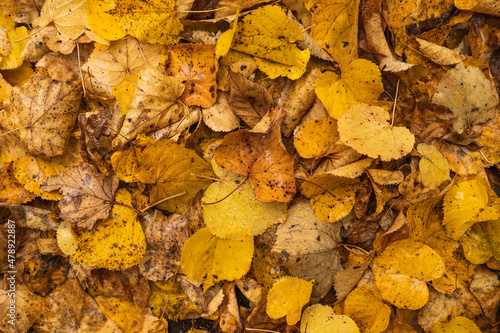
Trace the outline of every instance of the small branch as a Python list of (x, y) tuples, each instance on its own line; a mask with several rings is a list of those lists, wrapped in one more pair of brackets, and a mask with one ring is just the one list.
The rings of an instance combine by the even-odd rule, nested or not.
[(335, 197), (330, 191), (315, 183), (305, 179), (296, 178), (297, 180), (306, 182), (314, 185), (318, 187), (333, 197)]
[(248, 176), (235, 188), (231, 191), (231, 192), (221, 199), (214, 202), (208, 203), (202, 202), (203, 205), (211, 205), (219, 203), (227, 198), (231, 195), (237, 190), (248, 180), (250, 175), (246, 175)]
[(398, 98), (399, 89), (400, 79), (398, 79), (397, 84), (395, 96), (393, 108), (392, 117), (391, 125), (390, 126), (392, 127), (394, 123), (395, 113), (397, 100)]
[(184, 192), (186, 191), (179, 193), (174, 195), (160, 200), (148, 206), (141, 210), (139, 215), (141, 215), (147, 210), (161, 203), (170, 199), (172, 199), (183, 195), (187, 193), (188, 192)]

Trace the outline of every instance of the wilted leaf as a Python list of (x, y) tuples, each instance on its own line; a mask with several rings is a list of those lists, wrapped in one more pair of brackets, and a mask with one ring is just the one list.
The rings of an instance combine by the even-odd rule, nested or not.
[(217, 147), (214, 153), (215, 160), (222, 167), (242, 175), (247, 175), (254, 189), (256, 197), (260, 200), (266, 202), (276, 201), (281, 202), (287, 202), (291, 200), (295, 194), (296, 190), (295, 179), (293, 173), (294, 160), (284, 147), (281, 138), (281, 122), (286, 114), (280, 107), (272, 109), (269, 115), (270, 121), (268, 129), (263, 133), (254, 132), (246, 130), (242, 130), (226, 135), (221, 145)]
[(379, 67), (372, 62), (364, 59), (357, 59), (348, 64), (342, 72), (341, 77), (330, 71), (324, 73), (317, 79), (315, 84), (316, 88), (315, 90), (318, 97), (323, 103), (332, 118), (338, 119), (353, 105), (361, 103), (369, 103), (377, 99), (382, 92), (384, 91), (381, 74)]
[(267, 296), (267, 304), (266, 311), (270, 318), (277, 319), (286, 316), (287, 324), (290, 325), (295, 325), (300, 319), (303, 306), (307, 304), (309, 301), (313, 285), (313, 281), (308, 281), (295, 277), (284, 277), (274, 284)]
[(274, 224), (284, 221), (286, 217), (287, 206), (285, 203), (273, 202), (262, 202), (256, 198), (251, 185), (247, 182), (240, 184), (245, 181), (244, 177), (240, 176), (229, 171), (224, 175), (214, 167), (214, 170), (222, 180), (209, 186), (205, 192), (203, 199), (204, 204), (203, 211), (204, 221), (212, 233), (223, 238), (231, 238), (235, 239), (262, 234), (266, 229)]
[(63, 154), (79, 111), (81, 96), (81, 87), (79, 83), (66, 81), (62, 82), (51, 79), (45, 71), (41, 70), (30, 78), (30, 80), (21, 87), (14, 87), (10, 100), (12, 104), (12, 114), (5, 124), (6, 128), (15, 132), (28, 149), (31, 154), (50, 157)]
[(333, 284), (335, 292), (336, 298), (336, 302), (342, 302), (349, 294), (355, 287), (361, 279), (367, 270), (372, 260), (367, 260), (367, 261), (359, 265), (352, 267), (347, 267), (343, 270), (337, 272), (334, 277)]
[(351, 318), (346, 315), (341, 315), (335, 314), (333, 309), (327, 305), (315, 304), (305, 309), (302, 316), (300, 329), (301, 333), (327, 333), (331, 332), (354, 333), (361, 333), (355, 322)]
[(280, 7), (276, 6), (268, 5), (255, 10), (250, 14), (244, 17), (235, 34), (232, 47), (235, 50), (255, 56), (259, 69), (272, 79), (282, 76), (286, 76), (292, 80), (297, 79), (304, 74), (310, 55), (309, 49), (302, 51), (293, 43), (302, 38), (302, 33), (299, 27), (290, 19), (286, 15)]
[(151, 295), (148, 300), (148, 304), (153, 314), (157, 317), (163, 316), (168, 319), (177, 320), (186, 318), (190, 314), (199, 314), (203, 310), (192, 302), (186, 293), (183, 289), (179, 278), (174, 279), (170, 279), (166, 281), (160, 281), (151, 283)]
[(492, 221), (477, 223), (467, 230), (459, 239), (460, 243), (463, 248), (465, 258), (470, 262), (474, 264), (484, 264), (493, 256), (495, 259), (500, 257), (500, 220)]
[(336, 248), (341, 239), (340, 234), (340, 225), (336, 224), (330, 224), (320, 221), (315, 215), (311, 207), (309, 202), (305, 201), (294, 205), (288, 212), (288, 217), (284, 224), (279, 225), (276, 233), (277, 239), (272, 251), (280, 255), (281, 261), (281, 265), (286, 267), (292, 275), (308, 280), (314, 280), (315, 282), (311, 296), (317, 298), (323, 298), (331, 288), (334, 274), (342, 268), (338, 251)]
[(324, 222), (336, 222), (348, 215), (354, 206), (356, 193), (361, 187), (359, 180), (335, 176), (328, 174), (321, 174), (308, 178), (302, 185), (302, 194), (311, 199), (311, 204), (317, 216)]
[(3, 202), (15, 204), (27, 203), (35, 198), (34, 194), (26, 190), (17, 180), (13, 172), (12, 168), (10, 164), (5, 164), (0, 170), (0, 201)]
[(391, 312), (391, 308), (382, 301), (382, 297), (377, 289), (372, 289), (365, 286), (359, 286), (350, 293), (345, 300), (344, 305), (344, 313), (351, 318), (363, 329), (369, 332), (378, 333), (383, 332), (387, 327), (389, 323)]
[(189, 106), (200, 106), (204, 108), (212, 107), (216, 100), (217, 92), (216, 73), (218, 69), (218, 64), (215, 55), (215, 46), (208, 44), (178, 44), (169, 48), (167, 56), (168, 56), (166, 64), (167, 71), (167, 75), (171, 75), (180, 80), (186, 85), (181, 99)]
[(375, 281), (383, 299), (400, 308), (418, 310), (428, 302), (429, 292), (425, 282), (437, 279), (442, 276), (445, 271), (445, 266), (443, 261), (439, 255), (430, 247), (422, 243), (409, 240), (401, 240), (389, 244), (381, 255), (375, 258), (372, 264), (372, 269), (375, 276)]
[(453, 121), (453, 129), (459, 134), (473, 125), (485, 122), (494, 117), (495, 113), (494, 107), (498, 104), (498, 94), (490, 81), (482, 72), (479, 68), (471, 66), (466, 67), (461, 63), (454, 68), (450, 70), (441, 78), (436, 91), (432, 99), (433, 103), (448, 107), (454, 114), (457, 118)]
[(146, 243), (144, 233), (137, 218), (137, 213), (130, 207), (131, 203), (131, 194), (122, 188), (117, 192), (115, 200), (123, 205), (116, 204), (113, 208), (110, 217), (94, 225), (93, 229), (88, 231), (80, 229), (77, 235), (77, 243), (78, 249), (73, 260), (94, 268), (106, 268), (112, 270), (123, 270), (139, 263), (143, 256), (146, 250)]
[(373, 158), (380, 157), (382, 161), (389, 161), (393, 159), (398, 159), (409, 153), (413, 147), (415, 140), (414, 135), (406, 128), (389, 125), (390, 117), (389, 113), (380, 107), (362, 104), (358, 104), (353, 106), (339, 118), (338, 127), (341, 142), (353, 148), (360, 153), (365, 154)]
[(443, 204), (444, 217), (443, 224), (446, 229), (448, 237), (457, 240), (464, 234), (467, 229), (477, 222), (492, 220), (496, 220), (500, 217), (500, 213), (496, 208), (487, 206), (488, 202), (488, 195), (486, 186), (477, 180), (472, 179), (464, 181), (453, 185), (444, 197)]
[(45, 1), (40, 13), (40, 17), (39, 26), (44, 27), (53, 22), (60, 34), (61, 34), (67, 38), (74, 39), (78, 38), (84, 31), (84, 29), (88, 27), (87, 17), (87, 4), (86, 0), (49, 0)]
[(242, 74), (229, 71), (229, 76), (230, 94), (228, 102), (235, 114), (239, 116), (246, 124), (252, 128), (257, 124), (266, 113), (270, 110), (274, 103), (271, 95), (265, 87), (257, 83), (255, 83), (245, 78)]
[(112, 320), (126, 333), (141, 332), (144, 323), (147, 310), (138, 306), (133, 303), (113, 297), (108, 297), (96, 296), (95, 301), (101, 310), (106, 316)]
[(61, 190), (63, 197), (59, 202), (59, 207), (61, 211), (61, 217), (70, 221), (80, 227), (91, 229), (96, 222), (101, 219), (107, 218), (113, 205), (115, 192), (118, 186), (119, 180), (115, 175), (102, 177), (103, 175), (95, 171), (93, 167), (87, 164), (81, 164), (61, 173), (56, 177), (52, 177), (48, 178), (46, 183), (40, 187), (46, 191)]
[(403, 173), (400, 171), (392, 171), (381, 169), (368, 169), (366, 172), (374, 182), (380, 185), (393, 185), (401, 183), (403, 181), (404, 177)]
[(423, 143), (422, 143), (417, 146), (417, 151), (423, 156), (419, 163), (419, 167), (422, 181), (423, 185), (433, 189), (435, 188), (445, 181), (450, 179), (449, 175), (450, 171), (449, 165), (446, 159), (439, 151), (436, 147)]
[(181, 268), (186, 275), (197, 280), (203, 281), (205, 290), (217, 282), (224, 280), (232, 281), (242, 277), (249, 271), (253, 255), (254, 249), (253, 238), (249, 237), (240, 240), (224, 239), (218, 237), (212, 234), (207, 227), (198, 231), (189, 238), (184, 245), (181, 260)]
[(305, 158), (316, 158), (328, 155), (337, 151), (335, 145), (337, 143), (339, 136), (337, 129), (337, 122), (332, 119), (326, 119), (324, 120), (311, 120), (296, 128), (294, 132), (294, 145), (300, 155)]
[(229, 132), (239, 127), (240, 123), (240, 119), (233, 111), (229, 104), (228, 96), (226, 92), (219, 92), (217, 95), (217, 99), (215, 104), (209, 108), (202, 110), (203, 117), (203, 121), (211, 130), (216, 131)]

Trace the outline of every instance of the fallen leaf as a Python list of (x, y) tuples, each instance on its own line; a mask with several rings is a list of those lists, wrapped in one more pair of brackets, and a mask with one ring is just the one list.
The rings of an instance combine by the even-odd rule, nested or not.
[(0, 7), (0, 69), (5, 70), (12, 70), (22, 65), (23, 61), (20, 57), (24, 49), (27, 44), (27, 40), (22, 40), (28, 36), (28, 33), (26, 27), (15, 27), (15, 22), (3, 13)]
[(449, 175), (450, 169), (448, 162), (446, 159), (439, 151), (436, 147), (423, 143), (422, 143), (417, 146), (417, 151), (423, 156), (419, 163), (419, 167), (422, 181), (423, 185), (432, 189), (433, 189), (440, 185), (445, 181), (450, 179)]
[(80, 83), (66, 81), (62, 82), (52, 80), (45, 71), (40, 70), (30, 78), (30, 80), (21, 87), (14, 87), (10, 100), (12, 104), (12, 113), (5, 124), (6, 129), (13, 130), (31, 154), (36, 155), (50, 157), (63, 154), (79, 111), (81, 98)]
[(216, 51), (215, 51), (217, 61), (221, 56), (225, 56), (229, 51), (231, 47), (234, 36), (235, 33), (237, 29), (238, 19), (240, 7), (237, 7), (237, 10), (235, 14), (235, 17), (232, 23), (231, 28), (222, 33), (217, 41), (216, 46)]
[(0, 170), (0, 201), (3, 202), (15, 204), (27, 203), (35, 198), (34, 194), (26, 190), (23, 185), (18, 182), (15, 176), (10, 164), (5, 164)]
[(61, 223), (57, 229), (57, 243), (59, 247), (64, 254), (69, 256), (75, 254), (77, 250), (77, 244), (76, 238), (71, 229), (71, 223), (66, 220)]
[(369, 332), (378, 333), (385, 331), (389, 323), (391, 312), (391, 308), (383, 302), (381, 295), (377, 289), (372, 289), (366, 286), (360, 286), (350, 292), (344, 302), (344, 313), (356, 322), (360, 328)]
[(290, 273), (294, 275), (309, 281), (314, 280), (314, 284), (311, 297), (318, 298), (323, 298), (331, 288), (334, 274), (342, 268), (340, 262), (340, 256), (336, 247), (341, 240), (340, 233), (340, 225), (336, 224), (331, 224), (323, 222), (316, 217), (308, 201), (304, 201), (292, 207), (288, 212), (288, 217), (284, 224), (279, 225), (276, 232), (277, 238), (272, 250), (281, 256), (281, 265), (286, 267)]
[(491, 257), (500, 258), (500, 237), (499, 239), (500, 224), (499, 219), (495, 221), (492, 221), (477, 223), (467, 230), (459, 239), (460, 243), (463, 248), (465, 258), (470, 262), (477, 265), (486, 263)]
[(419, 38), (415, 38), (420, 45), (420, 51), (422, 51), (424, 56), (428, 58), (436, 63), (440, 65), (454, 65), (463, 61), (466, 59), (466, 56), (455, 50), (450, 49), (427, 41)]
[(338, 119), (353, 105), (361, 103), (369, 103), (377, 99), (383, 91), (382, 79), (380, 70), (376, 64), (364, 59), (357, 59), (348, 64), (343, 70), (341, 76), (337, 76), (334, 72), (328, 71), (320, 75), (315, 84), (315, 90), (318, 97), (323, 103), (332, 118)]
[(437, 323), (433, 325), (430, 331), (432, 333), (480, 333), (481, 331), (473, 321), (465, 317), (459, 316), (452, 318), (449, 322), (445, 323)]
[(38, 0), (34, 1), (30, 0), (4, 0), (0, 5), (2, 8), (5, 15), (10, 18), (14, 21), (18, 23), (28, 24), (34, 19), (39, 16), (39, 9), (42, 7), (43, 3)]
[(241, 278), (247, 273), (250, 268), (254, 250), (253, 238), (249, 237), (239, 240), (219, 238), (211, 233), (208, 228), (202, 228), (190, 237), (186, 242), (183, 248), (181, 260), (181, 268), (186, 275), (196, 280), (203, 281), (205, 290), (217, 282), (224, 280), (232, 281)]
[(229, 132), (239, 127), (240, 125), (240, 119), (233, 110), (230, 106), (228, 96), (226, 92), (219, 92), (217, 95), (217, 99), (215, 104), (209, 108), (202, 110), (203, 117), (203, 121), (208, 127), (214, 131)]
[(146, 242), (143, 230), (137, 218), (137, 214), (131, 207), (131, 197), (130, 193), (123, 189), (117, 191), (115, 199), (119, 204), (114, 205), (110, 217), (95, 224), (92, 230), (88, 230), (80, 229), (76, 235), (78, 249), (73, 259), (76, 261), (93, 268), (104, 268), (112, 270), (123, 270), (139, 263), (143, 256), (146, 250)]
[(455, 5), (458, 9), (465, 10), (492, 15), (496, 16), (500, 16), (500, 9), (496, 1), (492, 0), (482, 0), (484, 1), (476, 0), (455, 0)]
[(285, 277), (276, 282), (268, 293), (266, 311), (269, 317), (273, 319), (277, 319), (286, 316), (287, 324), (290, 325), (295, 325), (300, 319), (303, 306), (308, 304), (313, 285), (313, 281), (308, 281), (295, 277), (289, 276), (291, 277)]
[(59, 207), (61, 211), (61, 217), (83, 228), (91, 229), (95, 223), (99, 220), (107, 218), (115, 200), (114, 197), (119, 181), (116, 176), (105, 176), (95, 171), (93, 167), (87, 164), (81, 164), (61, 173), (55, 177), (49, 177), (46, 182), (41, 187), (42, 190), (49, 191), (60, 190), (64, 196), (59, 202)]
[(215, 46), (208, 44), (178, 44), (169, 48), (166, 61), (167, 75), (170, 75), (184, 82), (185, 88), (181, 98), (187, 106), (200, 106), (204, 108), (210, 107), (215, 103), (217, 92), (216, 74), (218, 65), (215, 54)]
[(339, 135), (337, 131), (337, 122), (332, 119), (327, 119), (323, 120), (311, 120), (296, 128), (294, 132), (294, 145), (300, 155), (305, 158), (319, 158), (336, 152), (337, 148), (335, 145), (338, 141)]
[(287, 202), (291, 200), (295, 194), (296, 190), (295, 179), (293, 175), (293, 166), (294, 162), (292, 157), (286, 150), (283, 145), (281, 138), (281, 123), (286, 113), (278, 107), (271, 110), (269, 115), (270, 121), (267, 130), (263, 133), (254, 132), (246, 130), (242, 130), (226, 135), (221, 145), (216, 148), (214, 152), (215, 159), (220, 166), (239, 174), (248, 176), (251, 183), (254, 189), (256, 197), (260, 200), (266, 202), (276, 201), (281, 202)]
[(95, 301), (101, 310), (107, 317), (115, 322), (121, 330), (126, 333), (141, 332), (144, 323), (147, 310), (138, 306), (133, 303), (115, 298), (116, 297), (108, 297), (96, 296)]
[(309, 50), (300, 50), (294, 43), (298, 40), (302, 39), (302, 33), (299, 27), (290, 19), (286, 15), (280, 7), (276, 6), (268, 5), (255, 10), (250, 14), (244, 17), (236, 32), (233, 41), (232, 49), (255, 56), (259, 69), (272, 79), (282, 76), (286, 76), (293, 80), (300, 78), (304, 74), (310, 55)]
[(356, 286), (363, 276), (367, 270), (372, 260), (367, 260), (367, 261), (359, 265), (352, 267), (347, 267), (343, 270), (337, 272), (334, 277), (333, 282), (333, 286), (335, 291), (336, 299), (336, 303), (342, 302)]
[(432, 103), (448, 107), (454, 114), (456, 118), (453, 122), (453, 130), (460, 134), (473, 125), (483, 123), (495, 116), (495, 107), (498, 103), (498, 95), (491, 82), (482, 72), (479, 68), (471, 66), (467, 67), (460, 63), (444, 75), (439, 82), (436, 92), (432, 98)]
[(496, 117), (483, 125), (482, 130), (481, 136), (479, 142), (483, 147), (480, 151), (485, 157), (489, 163), (500, 163), (500, 149), (497, 143), (500, 139), (500, 116), (497, 111)]
[(358, 104), (353, 106), (339, 118), (338, 127), (341, 142), (353, 148), (360, 153), (365, 154), (370, 157), (375, 158), (380, 157), (382, 161), (387, 161), (400, 158), (408, 154), (413, 147), (415, 140), (414, 136), (407, 128), (389, 125), (390, 114), (381, 107)]
[(257, 124), (266, 113), (270, 110), (274, 103), (271, 95), (265, 87), (259, 84), (246, 79), (244, 75), (229, 70), (229, 76), (230, 94), (228, 102), (234, 113), (240, 117), (246, 124), (252, 128)]
[(393, 185), (401, 183), (403, 181), (404, 177), (403, 173), (400, 171), (392, 171), (381, 169), (369, 169), (366, 171), (370, 178), (376, 183), (380, 185)]
[(346, 333), (361, 333), (355, 322), (351, 318), (346, 315), (342, 315), (336, 314), (332, 308), (326, 305), (315, 304), (305, 309), (303, 313), (300, 328), (301, 333), (313, 332), (316, 333), (326, 333), (336, 331)]
[(44, 2), (43, 6), (41, 10), (39, 24), (42, 28), (47, 26), (48, 24), (53, 23), (59, 32), (64, 36), (71, 39), (77, 39), (84, 31), (84, 29), (88, 27), (87, 16), (87, 4), (86, 0), (49, 0)]

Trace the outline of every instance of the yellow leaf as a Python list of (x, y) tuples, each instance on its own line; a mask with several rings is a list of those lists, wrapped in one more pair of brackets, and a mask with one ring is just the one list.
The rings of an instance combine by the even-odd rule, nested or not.
[(218, 63), (216, 59), (214, 45), (197, 43), (199, 44), (178, 44), (168, 49), (166, 66), (167, 70), (166, 74), (174, 77), (184, 82), (185, 88), (181, 99), (189, 106), (199, 106), (207, 108), (215, 104), (217, 92), (216, 74), (218, 67)]
[(495, 208), (487, 206), (489, 200), (486, 186), (474, 179), (461, 182), (452, 186), (445, 196), (443, 202), (444, 219), (443, 224), (447, 232), (448, 237), (456, 240), (460, 238), (474, 223), (483, 221), (494, 220), (500, 217), (500, 213)]
[[(261, 202), (256, 198), (251, 184), (247, 181), (241, 185), (245, 178), (227, 170), (226, 175), (222, 176), (222, 180), (209, 186), (205, 192), (202, 200), (205, 204), (203, 207), (203, 214), (204, 220), (211, 232), (220, 237), (235, 239), (262, 234), (267, 228), (277, 223), (283, 222), (286, 218), (287, 204), (278, 202)], [(218, 172), (215, 166), (214, 171)]]
[(189, 201), (202, 189), (209, 185), (211, 181), (197, 176), (203, 176), (208, 177), (212, 176), (209, 166), (192, 150), (186, 148), (170, 140), (163, 140), (146, 145), (139, 153), (136, 151), (137, 162), (137, 166), (135, 170), (135, 177), (137, 181), (146, 184), (153, 184), (150, 193), (150, 203), (155, 203), (166, 198), (176, 195), (184, 193), (182, 196), (165, 201), (156, 206), (162, 209), (172, 212), (183, 213)]
[(17, 204), (26, 203), (34, 199), (35, 195), (27, 190), (19, 183), (15, 177), (10, 164), (5, 164), (0, 170), (0, 201), (13, 204)]
[[(126, 115), (129, 109), (134, 93), (136, 89), (134, 83), (138, 78), (130, 76), (133, 78), (125, 77), (124, 79), (120, 84), (111, 88), (113, 97), (114, 95), (119, 105), (120, 111), (120, 118), (125, 115)], [(128, 124), (125, 121), (124, 124)]]
[(337, 76), (334, 72), (328, 71), (324, 73), (317, 79), (315, 84), (316, 88), (315, 90), (318, 97), (333, 118), (337, 119), (349, 109), (353, 105), (360, 103), (369, 103), (377, 99), (384, 90), (383, 87), (381, 73), (379, 67), (372, 62), (364, 59), (356, 59), (345, 67), (342, 72), (341, 77)]
[[(146, 70), (136, 83), (137, 89), (133, 89), (134, 93), (130, 101), (130, 106), (118, 136), (113, 141), (113, 147), (119, 147), (134, 139), (137, 135), (151, 132), (181, 120), (184, 116), (188, 114), (188, 108), (179, 100), (184, 90), (184, 86), (178, 79), (166, 75), (165, 70), (160, 67), (154, 67)], [(130, 81), (125, 79), (119, 87), (125, 82)]]
[(480, 151), (488, 160), (491, 163), (500, 163), (500, 145), (497, 143), (500, 142), (500, 112), (497, 112), (495, 118), (483, 125), (481, 134), (480, 143), (483, 147)]
[(238, 7), (234, 20), (230, 29), (221, 34), (218, 40), (217, 39), (216, 50), (215, 52), (217, 60), (222, 56), (225, 56), (229, 51), (231, 47), (235, 32), (236, 32), (237, 28), (239, 12), (239, 7)]
[(152, 1), (122, 0), (90, 0), (88, 15), (89, 22), (91, 22), (91, 28), (103, 38), (111, 40), (116, 40), (123, 37), (126, 34), (133, 36), (142, 41), (152, 44), (170, 45), (178, 42), (180, 33), (183, 27), (174, 10), (175, 0), (167, 0), (163, 1), (159, 0)]
[(131, 302), (114, 297), (110, 297), (96, 296), (95, 301), (99, 306), (99, 307), (106, 317), (114, 321), (123, 332), (128, 333), (141, 332), (145, 321), (145, 317), (147, 313), (147, 310)]
[(454, 114), (456, 118), (453, 122), (453, 129), (460, 134), (466, 129), (473, 125), (485, 122), (495, 116), (495, 107), (498, 103), (498, 95), (493, 84), (483, 73), (479, 68), (471, 66), (465, 67), (462, 62), (454, 68), (448, 71), (440, 80), (431, 102), (448, 107)]
[(340, 65), (341, 69), (352, 61), (357, 58), (358, 34), (358, 14), (359, 0), (340, 0), (333, 2), (326, 0), (306, 0), (305, 5), (312, 15), (312, 22), (313, 26), (311, 30), (313, 37), (322, 48), (326, 49), (336, 62)]
[(130, 148), (123, 151), (116, 151), (111, 157), (111, 163), (116, 174), (119, 179), (125, 182), (131, 183), (137, 181), (135, 174), (138, 162), (137, 154), (140, 154), (140, 148), (131, 146)]
[[(0, 147), (2, 147), (0, 150), (0, 162), (5, 163), (14, 161), (21, 157), (27, 156), (28, 154), (27, 150), (14, 133), (5, 133), (8, 131), (0, 128)], [(0, 115), (2, 112), (0, 109)]]
[(356, 193), (361, 187), (359, 180), (335, 176), (328, 174), (321, 174), (310, 177), (302, 185), (302, 194), (311, 199), (311, 204), (315, 212), (319, 219), (325, 222), (336, 222), (348, 215), (354, 206)]
[(68, 256), (75, 254), (78, 248), (77, 246), (77, 242), (76, 238), (71, 229), (71, 223), (65, 219), (57, 228), (57, 243), (59, 247), (64, 254)]
[[(137, 218), (137, 213), (132, 209), (128, 207), (120, 205), (114, 205), (109, 218), (99, 222), (94, 225), (93, 229), (89, 230), (79, 229), (77, 236), (76, 234), (78, 250), (74, 256), (74, 260), (83, 264), (97, 268), (105, 268), (111, 270), (123, 270), (139, 263), (144, 255), (146, 250), (146, 242), (143, 230)], [(131, 194), (122, 188), (116, 192), (115, 201), (131, 206)]]
[(211, 107), (206, 109), (202, 109), (203, 121), (208, 127), (214, 131), (219, 132), (229, 132), (240, 127), (240, 118), (233, 111), (228, 101), (229, 97), (227, 92), (219, 92), (217, 95), (217, 99), (215, 104)]
[(437, 279), (442, 276), (445, 270), (445, 266), (441, 257), (430, 247), (422, 243), (409, 240), (401, 240), (389, 244), (381, 255), (375, 258), (372, 263), (372, 268), (375, 278), (375, 282), (381, 294), (383, 299), (400, 308), (415, 310), (424, 306), (428, 302), (429, 291), (425, 282)]
[(430, 331), (432, 333), (481, 333), (481, 331), (473, 321), (465, 317), (461, 316), (457, 316), (452, 319), (446, 323), (441, 323), (439, 322), (433, 325)]
[(420, 45), (420, 50), (423, 52), (424, 56), (440, 65), (454, 65), (463, 61), (466, 59), (466, 56), (455, 50), (450, 49), (446, 47), (435, 44), (419, 38), (415, 38)]
[(459, 9), (492, 15), (496, 16), (500, 16), (500, 8), (496, 0), (455, 0), (454, 2), (456, 7)]
[(19, 27), (15, 28), (15, 22), (5, 15), (0, 7), (0, 70), (10, 70), (19, 67), (24, 62), (20, 57), (28, 41), (27, 40), (20, 40), (27, 37), (28, 33), (26, 27)]
[(267, 297), (267, 301), (266, 312), (269, 317), (273, 319), (278, 319), (286, 316), (287, 325), (295, 325), (300, 319), (303, 306), (309, 302), (313, 284), (313, 281), (308, 281), (295, 277), (289, 277), (285, 277), (276, 282), (269, 291)]
[(112, 87), (119, 86), (127, 76), (139, 77), (147, 68), (157, 66), (160, 60), (163, 47), (139, 42), (134, 38), (126, 38), (112, 43), (106, 51), (95, 49), (90, 56), (88, 62), (81, 68), (85, 70), (100, 83)]
[(178, 276), (177, 278), (163, 281), (150, 282), (151, 295), (148, 300), (148, 304), (151, 309), (152, 314), (157, 317), (163, 316), (168, 319), (175, 320), (183, 320), (188, 314), (199, 313), (203, 311), (192, 302), (186, 293), (182, 288), (181, 280)]
[(253, 57), (244, 53), (240, 52), (230, 49), (228, 53), (224, 56), (219, 59), (219, 69), (216, 74), (218, 89), (222, 91), (229, 92), (229, 71), (238, 72), (246, 77), (252, 73), (256, 70), (258, 66), (256, 62)]
[(211, 233), (208, 228), (202, 228), (190, 237), (185, 243), (182, 251), (181, 264), (181, 268), (186, 275), (196, 280), (203, 281), (205, 290), (217, 282), (224, 280), (232, 281), (241, 278), (248, 272), (253, 258), (254, 246), (252, 237), (246, 237), (240, 240), (226, 239), (219, 238)]
[(358, 104), (353, 106), (339, 118), (338, 127), (341, 142), (353, 148), (360, 153), (365, 154), (373, 158), (380, 157), (382, 161), (388, 161), (401, 158), (409, 153), (413, 147), (415, 140), (414, 135), (406, 128), (402, 127), (390, 126), (390, 114), (381, 107)]
[(88, 28), (87, 15), (87, 0), (46, 0), (44, 3), (40, 13), (40, 19), (39, 23), (40, 27), (44, 27), (53, 22), (59, 32), (65, 37), (71, 39), (76, 39), (83, 33), (85, 28)]
[(436, 147), (423, 143), (422, 143), (417, 146), (417, 151), (423, 156), (419, 163), (419, 167), (422, 181), (423, 185), (431, 189), (435, 188), (445, 181), (450, 179), (449, 175), (450, 169), (447, 159), (442, 155)]
[(348, 295), (344, 302), (344, 313), (351, 318), (363, 329), (369, 332), (376, 333), (383, 332), (389, 324), (391, 312), (391, 308), (381, 300), (382, 298), (378, 290), (370, 288), (366, 286), (359, 286)]
[(294, 145), (300, 155), (305, 158), (315, 158), (322, 157), (335, 152), (334, 146), (338, 140), (339, 136), (337, 130), (337, 123), (331, 119), (327, 119), (323, 120), (311, 120), (296, 128), (294, 134)]
[(470, 262), (477, 265), (486, 263), (492, 256), (496, 259), (500, 259), (500, 220), (492, 221), (477, 223), (467, 230), (463, 236), (459, 238), (459, 240), (463, 248), (465, 258)]
[(335, 314), (333, 308), (326, 305), (316, 304), (305, 309), (303, 313), (300, 328), (300, 333), (329, 333), (333, 332), (344, 333), (361, 333), (355, 322), (351, 318), (346, 315), (341, 315)]
[(280, 7), (276, 6), (268, 5), (255, 10), (250, 14), (244, 17), (235, 34), (232, 49), (255, 56), (258, 65), (261, 70), (272, 79), (282, 76), (286, 76), (292, 80), (297, 79), (304, 74), (310, 55), (309, 50), (300, 50), (294, 43), (302, 38), (302, 32), (298, 26), (290, 19), (286, 15)]

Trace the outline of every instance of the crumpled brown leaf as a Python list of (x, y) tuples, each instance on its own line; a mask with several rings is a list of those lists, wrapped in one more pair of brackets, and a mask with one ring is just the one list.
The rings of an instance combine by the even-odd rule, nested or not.
[(99, 220), (107, 218), (113, 205), (114, 197), (119, 181), (117, 175), (108, 176), (104, 176), (93, 169), (93, 167), (87, 164), (81, 164), (72, 168), (67, 171), (61, 172), (59, 176), (49, 178), (46, 183), (41, 186), (44, 190), (49, 191), (60, 189), (64, 197), (59, 202), (59, 207), (61, 211), (61, 217), (72, 222), (78, 226), (91, 229), (95, 223)]

